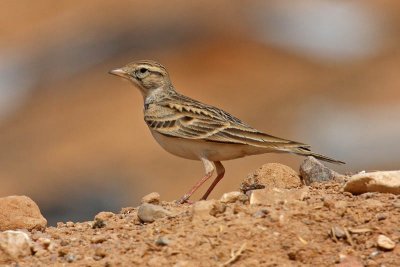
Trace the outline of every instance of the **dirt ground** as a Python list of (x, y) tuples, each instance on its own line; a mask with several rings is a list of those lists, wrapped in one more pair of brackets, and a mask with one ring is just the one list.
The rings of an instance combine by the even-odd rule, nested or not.
[[(103, 213), (96, 216), (102, 220), (73, 223), (58, 223), (57, 227), (49, 227), (43, 232), (32, 232), (31, 237), (36, 243), (35, 255), (21, 259), (18, 266), (249, 266), (335, 266), (400, 266), (400, 227), (400, 197), (391, 194), (371, 193), (355, 196), (341, 191), (342, 183), (336, 181), (310, 186), (306, 197), (301, 201), (284, 202), (263, 206), (237, 202), (226, 204), (226, 209), (223, 213), (208, 217), (204, 220), (193, 220), (193, 205), (188, 204), (180, 205), (169, 202), (161, 202), (162, 207), (170, 211), (171, 215), (146, 224), (140, 222), (137, 216), (138, 208), (123, 208), (119, 214)], [(377, 240), (379, 234), (386, 236), (398, 244), (393, 250), (388, 251), (378, 247)]]

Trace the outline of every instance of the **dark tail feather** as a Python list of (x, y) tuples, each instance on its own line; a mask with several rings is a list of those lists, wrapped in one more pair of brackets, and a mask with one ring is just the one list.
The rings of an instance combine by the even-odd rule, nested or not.
[(312, 156), (319, 160), (320, 160), (336, 164), (345, 164), (345, 162), (337, 160), (334, 159), (323, 155), (312, 152), (311, 152), (309, 148), (305, 147), (296, 147), (298, 148), (293, 148), (289, 151), (291, 152), (298, 155), (307, 156)]

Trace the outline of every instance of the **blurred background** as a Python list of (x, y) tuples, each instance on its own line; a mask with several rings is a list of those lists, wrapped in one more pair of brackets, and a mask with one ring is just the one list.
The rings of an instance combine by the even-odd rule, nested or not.
[[(202, 163), (178, 158), (165, 152), (152, 138), (142, 118), (142, 98), (138, 90), (128, 83), (108, 74), (108, 70), (138, 59), (153, 59), (165, 64), (178, 91), (204, 102), (221, 107), (256, 128), (274, 135), (311, 144), (315, 151), (348, 162), (343, 166), (328, 165), (340, 172), (383, 169), (399, 169), (400, 156), (400, 3), (396, 0), (370, 1), (293, 1), (287, 0), (265, 1), (147, 1), (63, 0), (9, 1), (0, 1), (0, 196), (25, 194), (36, 201), (50, 224), (60, 221), (90, 220), (99, 210), (119, 211), (122, 206), (136, 206), (142, 196), (153, 191), (159, 192), (164, 200), (175, 200), (188, 190), (203, 174)], [(235, 190), (247, 174), (267, 162), (281, 162), (297, 170), (303, 158), (290, 155), (267, 154), (225, 162), (226, 175), (211, 197), (219, 198), (223, 192)], [(207, 189), (206, 184), (194, 198), (198, 197)]]

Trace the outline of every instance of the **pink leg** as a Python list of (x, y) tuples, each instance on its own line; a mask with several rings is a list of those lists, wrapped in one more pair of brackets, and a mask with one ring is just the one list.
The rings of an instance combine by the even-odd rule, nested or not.
[(182, 204), (188, 201), (188, 200), (195, 191), (205, 182), (212, 176), (215, 168), (212, 162), (206, 159), (201, 159), (205, 167), (206, 173), (204, 177), (200, 180), (183, 196), (178, 200), (176, 201), (178, 204)]
[(207, 198), (214, 188), (218, 183), (224, 176), (225, 172), (225, 170), (221, 162), (218, 161), (214, 162), (215, 166), (216, 166), (217, 176), (211, 185), (201, 199), (202, 200), (206, 200)]

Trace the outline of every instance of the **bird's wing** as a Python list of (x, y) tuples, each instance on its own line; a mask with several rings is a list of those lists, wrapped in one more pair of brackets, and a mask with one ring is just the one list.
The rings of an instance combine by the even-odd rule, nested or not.
[(222, 110), (183, 96), (180, 96), (179, 100), (171, 99), (157, 103), (154, 109), (145, 113), (145, 120), (149, 127), (161, 134), (173, 137), (202, 140), (207, 141), (223, 143), (240, 144), (274, 148), (275, 147), (293, 147), (302, 146), (307, 147), (308, 145), (272, 136), (261, 132), (247, 125), (237, 118)]

